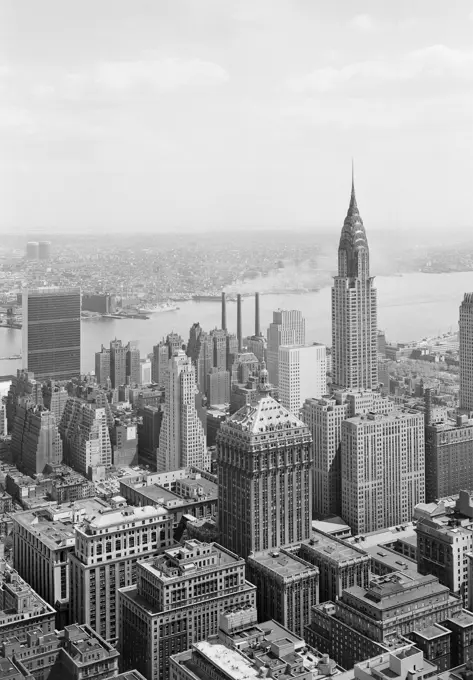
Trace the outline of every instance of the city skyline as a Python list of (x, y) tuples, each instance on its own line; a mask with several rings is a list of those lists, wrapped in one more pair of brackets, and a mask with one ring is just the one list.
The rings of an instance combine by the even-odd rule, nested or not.
[(81, 3), (79, 8), (53, 0), (39, 4), (6, 2), (0, 11), (0, 82), (3, 104), (0, 115), (1, 175), (5, 198), (0, 229), (93, 230), (183, 231), (298, 228), (329, 229), (337, 225), (347, 185), (346, 167), (352, 155), (357, 159), (359, 196), (366, 208), (365, 217), (373, 230), (469, 226), (473, 214), (468, 195), (473, 177), (470, 90), (473, 56), (471, 49), (472, 7), (469, 0), (446, 4), (437, 0), (389, 3), (319, 3), (285, 0), (230, 3), (181, 0), (171, 3), (121, 2)]

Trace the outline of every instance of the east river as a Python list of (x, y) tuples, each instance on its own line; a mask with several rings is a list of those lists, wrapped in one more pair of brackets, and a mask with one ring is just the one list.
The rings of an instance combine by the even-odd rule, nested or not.
[[(465, 292), (473, 292), (473, 271), (464, 273), (440, 274), (413, 273), (400, 276), (376, 277), (376, 285), (378, 292), (378, 328), (385, 330), (389, 342), (408, 341), (458, 328), (459, 306)], [(172, 331), (178, 332), (187, 341), (190, 326), (197, 320), (206, 331), (220, 326), (221, 312), (219, 302), (200, 302), (189, 301), (179, 303), (179, 311), (152, 314), (148, 320), (95, 319), (82, 321), (82, 372), (94, 371), (94, 353), (100, 349), (101, 344), (108, 345), (111, 339), (118, 338), (125, 342), (130, 340), (138, 341), (142, 357), (152, 351), (152, 347), (168, 333)], [(272, 318), (272, 312), (279, 308), (300, 310), (306, 319), (306, 338), (308, 342), (317, 341), (331, 345), (331, 327), (330, 286), (319, 291), (304, 294), (260, 295), (261, 329), (265, 332)], [(21, 350), (21, 330), (0, 328), (0, 357), (18, 354)], [(248, 336), (254, 332), (254, 298), (243, 298), (243, 333)], [(14, 374), (21, 365), (21, 360), (0, 361), (0, 375)], [(227, 323), (229, 330), (236, 332), (236, 303), (227, 302)]]

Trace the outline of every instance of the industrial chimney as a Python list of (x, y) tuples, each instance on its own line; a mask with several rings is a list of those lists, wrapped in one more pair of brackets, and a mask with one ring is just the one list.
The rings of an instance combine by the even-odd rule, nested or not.
[(242, 350), (242, 323), (241, 298), (241, 294), (237, 294), (237, 333), (238, 347), (238, 351), (241, 352)]

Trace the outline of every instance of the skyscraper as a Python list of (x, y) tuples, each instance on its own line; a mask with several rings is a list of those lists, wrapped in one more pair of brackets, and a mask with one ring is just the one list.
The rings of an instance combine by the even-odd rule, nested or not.
[(311, 530), (312, 508), (313, 458), (310, 432), (306, 425), (270, 396), (267, 371), (263, 369), (260, 374), (259, 394), (257, 400), (243, 407), (221, 426), (217, 438), (218, 481), (219, 487), (219, 525), (222, 543), (229, 549), (246, 558), (252, 552), (267, 550), (307, 539)]
[(23, 332), (23, 368), (34, 373), (36, 380), (51, 378), (58, 380), (67, 380), (80, 375), (80, 358), (81, 336), (80, 320), (81, 310), (81, 295), (80, 288), (50, 288), (24, 289), (22, 296)]
[(101, 351), (95, 353), (95, 374), (97, 382), (100, 386), (106, 386), (107, 382), (111, 377), (111, 366), (110, 362), (111, 356), (110, 349), (108, 349), (102, 345)]
[(300, 311), (294, 310), (279, 310), (273, 312), (273, 321), (268, 328), (267, 339), (267, 368), (269, 376), (269, 382), (277, 388), (279, 385), (279, 347), (282, 345), (305, 345), (305, 320)]
[(307, 398), (320, 398), (326, 394), (327, 390), (326, 365), (326, 349), (324, 345), (317, 344), (306, 346), (294, 346), (282, 345), (279, 349), (279, 398), (283, 406), (293, 413), (298, 414)]
[(63, 447), (54, 413), (50, 412), (42, 406), (32, 404), (24, 396), (17, 408), (12, 435), (12, 455), (20, 470), (26, 474), (32, 476), (42, 473), (47, 465), (55, 466), (62, 462), (63, 452)]
[(395, 410), (387, 415), (369, 413), (365, 416), (358, 416), (345, 420), (342, 424), (341, 462), (342, 476), (342, 516), (351, 528), (354, 535), (390, 527), (411, 521), (415, 505), (425, 501), (424, 418), (421, 412), (410, 410)]
[(356, 390), (373, 389), (377, 387), (377, 293), (369, 269), (369, 247), (363, 223), (358, 210), (355, 193), (354, 180), (352, 175), (352, 188), (350, 204), (341, 234), (338, 253), (338, 274), (334, 279), (332, 290), (332, 367), (333, 383), (338, 387)]
[(116, 339), (110, 342), (110, 375), (112, 387), (117, 388), (121, 385), (126, 384), (126, 364), (127, 348), (123, 346), (122, 341)]
[(460, 374), (460, 407), (469, 411), (473, 411), (473, 293), (465, 293), (463, 302), (460, 307), (459, 326), (459, 352)]
[(129, 342), (126, 347), (126, 378), (130, 385), (140, 385), (141, 383), (140, 351), (136, 342)]
[(184, 467), (193, 466), (203, 469), (210, 469), (210, 458), (207, 451), (205, 433), (196, 406), (196, 398), (197, 390), (194, 366), (183, 350), (178, 350), (169, 360), (169, 366), (166, 378), (164, 411), (160, 434), (157, 461), (157, 471), (161, 472), (179, 469)]
[(206, 378), (209, 371), (213, 364), (213, 349), (212, 340), (206, 332), (202, 328), (199, 323), (194, 323), (190, 330), (189, 340), (186, 351), (187, 355), (191, 358), (196, 370), (196, 379), (198, 388), (204, 392), (206, 389)]

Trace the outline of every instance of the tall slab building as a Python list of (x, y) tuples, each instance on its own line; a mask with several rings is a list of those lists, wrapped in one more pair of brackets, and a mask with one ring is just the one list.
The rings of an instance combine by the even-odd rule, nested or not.
[(473, 411), (473, 293), (465, 293), (463, 302), (460, 307), (459, 324), (459, 352), (460, 374), (460, 407), (469, 411)]
[(338, 387), (353, 390), (375, 389), (378, 383), (377, 368), (377, 292), (374, 286), (374, 278), (370, 276), (369, 265), (369, 248), (364, 226), (357, 206), (353, 177), (350, 203), (341, 234), (338, 253), (338, 274), (334, 279), (332, 290), (332, 365), (333, 383)]
[(273, 312), (273, 320), (268, 329), (267, 334), (267, 367), (269, 375), (269, 382), (277, 388), (279, 385), (279, 348), (283, 345), (305, 345), (305, 320), (300, 311), (296, 310), (279, 310)]
[(81, 312), (81, 295), (80, 288), (45, 287), (34, 289), (25, 289), (22, 294), (23, 356), (23, 368), (34, 373), (36, 380), (51, 378), (58, 380), (67, 380), (80, 375), (80, 358), (81, 336), (80, 318)]

